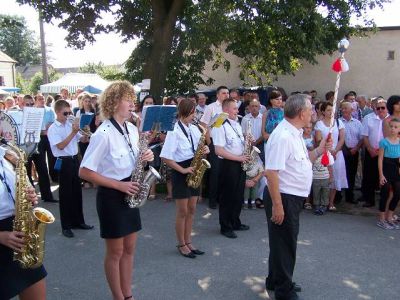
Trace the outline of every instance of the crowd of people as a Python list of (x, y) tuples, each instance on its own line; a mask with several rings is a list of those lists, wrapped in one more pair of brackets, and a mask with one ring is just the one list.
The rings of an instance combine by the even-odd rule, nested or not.
[[(141, 151), (139, 141), (143, 107), (157, 104), (155, 99), (149, 94), (138, 102), (132, 85), (125, 81), (119, 81), (110, 85), (99, 97), (77, 89), (73, 97), (65, 87), (56, 96), (30, 95), (15, 95), (0, 103), (0, 109), (6, 112), (33, 106), (45, 109), (38, 151), (32, 154), (27, 161), (27, 173), (32, 184), (37, 180), (41, 198), (45, 202), (59, 203), (62, 234), (69, 239), (74, 237), (74, 229), (90, 230), (94, 227), (85, 223), (82, 205), (82, 188), (97, 188), (96, 203), (100, 226), (100, 235), (105, 241), (106, 253), (104, 261), (106, 277), (114, 299), (132, 299), (131, 283), (137, 234), (141, 227), (139, 208), (127, 208), (126, 195), (135, 195), (141, 188), (139, 183), (130, 181), (138, 159), (157, 169), (167, 190), (165, 201), (175, 200), (176, 208), (175, 227), (178, 251), (182, 256), (193, 259), (206, 253), (194, 246), (191, 233), (198, 201), (207, 197), (209, 209), (218, 209), (220, 233), (231, 240), (238, 237), (235, 231), (248, 231), (251, 227), (242, 223), (240, 217), (242, 209), (266, 209), (270, 244), (269, 271), (265, 287), (275, 290), (277, 299), (295, 299), (300, 288), (292, 282), (298, 233), (299, 213), (301, 209), (312, 210), (317, 216), (336, 211), (342, 197), (353, 206), (363, 200), (363, 207), (375, 207), (375, 191), (380, 190), (377, 226), (387, 230), (400, 228), (399, 218), (395, 213), (400, 196), (400, 143), (400, 96), (369, 98), (351, 91), (334, 107), (333, 92), (326, 93), (324, 101), (320, 99), (315, 91), (295, 92), (288, 98), (280, 89), (272, 89), (263, 106), (256, 91), (241, 92), (220, 85), (216, 92), (216, 101), (207, 105), (207, 96), (202, 93), (186, 96), (164, 97), (163, 105), (177, 105), (177, 117), (173, 130), (168, 132), (150, 132), (148, 146), (151, 150)], [(11, 168), (7, 167), (4, 149), (1, 153), (1, 179), (0, 196), (9, 199), (0, 206), (0, 261), (10, 265), (9, 271), (12, 276), (29, 278), (5, 290), (3, 298), (20, 294), (28, 288), (28, 295), (43, 295), (45, 270), (41, 268), (36, 271), (22, 270), (12, 259), (12, 251), (18, 251), (23, 241), (21, 234), (12, 231), (13, 210), (15, 198)], [(191, 165), (203, 134), (206, 142), (200, 149), (211, 165), (199, 188), (190, 187), (185, 178), (194, 171)], [(86, 132), (79, 127), (79, 118), (83, 115), (94, 115)], [(211, 120), (223, 111), (227, 118), (220, 127), (212, 127)], [(54, 198), (50, 190), (51, 182), (59, 185), (59, 200)], [(149, 200), (156, 199), (156, 183), (150, 187)], [(358, 184), (361, 190), (361, 198), (354, 197)], [(242, 166), (251, 162), (251, 169), (244, 171)], [(37, 196), (30, 194), (31, 202), (37, 202)], [(328, 158), (327, 164), (322, 158), (325, 151)]]

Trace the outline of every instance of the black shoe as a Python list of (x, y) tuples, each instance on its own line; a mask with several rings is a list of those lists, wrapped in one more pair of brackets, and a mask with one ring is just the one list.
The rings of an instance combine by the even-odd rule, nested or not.
[[(274, 286), (269, 282), (268, 277), (267, 277), (265, 281), (265, 285), (267, 290), (275, 291), (274, 290)], [(301, 290), (302, 290), (300, 285), (299, 285), (294, 282), (292, 283), (293, 287), (293, 290), (296, 292), (301, 292)]]
[(62, 233), (65, 237), (70, 238), (74, 237), (74, 234), (71, 229), (66, 229), (62, 230)]
[(181, 251), (180, 248), (185, 246), (187, 245), (177, 245), (176, 247), (178, 248), (178, 252), (183, 256), (189, 258), (196, 258), (196, 256), (192, 251), (186, 254)]
[(43, 202), (56, 203), (58, 203), (60, 201), (56, 199), (43, 199)]
[(361, 206), (368, 208), (373, 207), (376, 205), (371, 203), (370, 203), (366, 203)]
[(223, 232), (221, 230), (221, 234), (228, 238), (235, 239), (233, 238), (237, 238), (237, 236), (233, 231), (229, 231)]
[(235, 231), (245, 231), (250, 229), (250, 227), (248, 225), (242, 224), (237, 228), (234, 228)]
[(89, 230), (94, 228), (94, 226), (83, 223), (84, 224), (79, 224), (79, 225), (74, 227), (74, 228), (79, 229), (85, 230)]
[[(188, 247), (191, 251), (193, 254), (197, 255), (201, 255), (205, 254), (205, 252), (198, 249), (192, 249), (189, 247)], [(187, 243), (186, 246), (191, 245), (191, 243)]]

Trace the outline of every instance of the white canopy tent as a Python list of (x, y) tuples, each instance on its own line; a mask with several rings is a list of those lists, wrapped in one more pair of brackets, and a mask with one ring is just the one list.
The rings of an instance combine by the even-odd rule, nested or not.
[(96, 74), (82, 73), (68, 73), (59, 79), (53, 82), (39, 86), (42, 93), (59, 93), (62, 87), (67, 88), (69, 92), (74, 93), (78, 89), (84, 89), (90, 92), (95, 93), (99, 93), (103, 91), (111, 82), (105, 80)]
[(4, 90), (0, 89), (0, 95), (9, 95), (10, 93)]

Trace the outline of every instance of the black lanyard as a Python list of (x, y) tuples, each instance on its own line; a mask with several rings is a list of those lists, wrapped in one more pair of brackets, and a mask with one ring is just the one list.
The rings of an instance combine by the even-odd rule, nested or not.
[[(189, 142), (191, 145), (193, 153), (195, 153), (194, 145), (191, 133), (189, 136), (185, 129), (182, 123), (180, 122), (182, 121), (178, 121), (178, 125), (179, 125), (182, 131), (187, 138)], [(190, 140), (189, 138), (190, 135)]]
[(9, 196), (13, 201), (15, 204), (15, 200), (12, 194), (12, 193), (11, 189), (6, 180), (6, 178), (5, 169), (2, 161), (1, 160), (1, 165), (3, 170), (3, 174), (0, 173), (0, 179), (5, 186), (9, 195)]
[(120, 125), (118, 124), (114, 118), (110, 118), (110, 121), (119, 132), (120, 132), (130, 149), (134, 159), (135, 159), (135, 153), (134, 153), (132, 145), (130, 139), (128, 128), (125, 122), (124, 123), (124, 127), (126, 131), (127, 134), (127, 138), (123, 131)]
[(244, 142), (241, 137), (237, 130), (234, 128), (230, 122), (231, 121), (226, 120), (226, 121), (231, 127), (237, 136), (240, 140), (243, 145), (244, 143)]

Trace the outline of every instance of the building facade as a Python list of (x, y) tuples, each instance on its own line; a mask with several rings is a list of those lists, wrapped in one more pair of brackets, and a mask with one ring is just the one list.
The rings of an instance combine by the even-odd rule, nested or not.
[(14, 87), (16, 84), (16, 73), (15, 69), (16, 61), (3, 52), (1, 50), (0, 52), (0, 89), (2, 85), (3, 86), (10, 86)]

